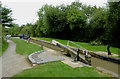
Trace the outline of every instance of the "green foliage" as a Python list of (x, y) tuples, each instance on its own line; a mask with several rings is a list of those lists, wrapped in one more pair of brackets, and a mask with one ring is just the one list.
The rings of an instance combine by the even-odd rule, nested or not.
[[(38, 31), (40, 31), (38, 30), (39, 29), (40, 29), (41, 32), (42, 31), (45, 35), (50, 36), (52, 37), (53, 35), (54, 37), (57, 32), (61, 32), (63, 28), (64, 22), (64, 18), (65, 20), (64, 13), (58, 8), (60, 7), (55, 7), (50, 5), (49, 7), (49, 5), (45, 5), (45, 6), (42, 7), (44, 8), (40, 8), (42, 9), (38, 12), (39, 18), (40, 16), (38, 23), (39, 26), (36, 28), (38, 28), (37, 30), (35, 30), (39, 33)], [(43, 13), (45, 14), (42, 14)]]
[(4, 7), (0, 7), (0, 8), (2, 11), (1, 10), (2, 19), (1, 17), (2, 26), (5, 27), (6, 26), (11, 27), (13, 25), (11, 25), (13, 20), (15, 20), (11, 17), (12, 13), (12, 10), (8, 8)]
[(94, 70), (97, 70), (93, 67), (86, 67), (88, 66), (81, 67), (73, 68), (59, 61), (55, 62), (46, 63), (36, 67), (22, 71), (21, 73), (17, 74), (14, 76), (13, 75), (13, 79), (17, 78), (18, 77), (107, 77), (107, 75), (100, 74)]
[(9, 29), (9, 33), (12, 35), (18, 35), (20, 33), (20, 29), (19, 25), (15, 24), (14, 23), (13, 27), (7, 29)]
[(0, 19), (0, 24), (2, 24), (2, 32), (3, 38), (7, 33), (8, 35), (7, 31), (8, 33), (8, 29), (5, 28), (7, 27), (12, 27), (12, 23), (13, 25), (12, 21), (15, 20), (11, 17), (12, 13), (12, 10), (10, 8), (4, 7), (3, 8), (1, 1), (0, 4), (0, 17), (1, 21)]
[(93, 45), (97, 45), (95, 46), (99, 45), (102, 45), (102, 42), (97, 40), (93, 40), (95, 41), (91, 41), (90, 44)]
[(119, 43), (120, 37), (119, 38), (120, 30), (120, 26), (119, 28), (120, 22), (120, 7), (119, 9), (120, 5), (120, 2), (109, 2), (109, 9), (107, 15), (108, 15), (107, 18), (106, 30), (106, 34), (103, 36), (106, 37), (102, 40), (106, 43), (107, 42), (109, 44), (115, 46), (120, 47), (120, 41)]
[[(13, 28), (7, 29), (2, 28), (4, 33), (6, 32), (9, 34), (17, 35), (21, 35), (25, 34), (26, 36), (30, 35), (34, 37), (43, 37), (56, 38), (68, 40), (85, 42), (100, 43), (97, 41), (98, 42), (93, 42), (97, 39), (102, 43), (106, 45), (106, 44), (110, 44), (111, 46), (120, 47), (120, 41), (119, 43), (120, 37), (119, 38), (120, 30), (120, 26), (119, 28), (120, 22), (119, 18), (120, 16), (120, 11), (119, 7), (120, 3), (118, 2), (110, 2), (109, 5), (104, 8), (93, 6), (94, 7), (90, 6), (84, 5), (78, 1), (74, 1), (76, 2), (73, 2), (69, 5), (63, 5), (57, 6), (47, 5), (42, 6), (37, 13), (38, 13), (39, 18), (35, 24), (34, 25), (30, 24), (22, 25), (20, 28), (14, 24), (12, 24)], [(9, 13), (13, 12), (9, 9), (4, 11), (9, 11), (8, 12)]]
[(0, 55), (2, 52), (2, 25), (0, 23)]
[(33, 34), (35, 34), (35, 29), (37, 28), (34, 28), (34, 26), (32, 24), (28, 23), (26, 25), (22, 25), (20, 28), (20, 30), (19, 35), (23, 35), (23, 33), (26, 37), (27, 36), (29, 35), (34, 36)]
[[(81, 10), (80, 9), (82, 5), (82, 4), (78, 2), (74, 3), (74, 2), (70, 5), (66, 5), (68, 6), (63, 5), (57, 6), (55, 7), (51, 5), (45, 5), (40, 9), (38, 13), (39, 19), (37, 22), (37, 27), (35, 32), (36, 34), (36, 36), (41, 36), (52, 37), (56, 38), (69, 39), (75, 39), (77, 38), (78, 40), (81, 34), (79, 36), (79, 31), (80, 29), (85, 27), (86, 23), (86, 18), (85, 13)], [(77, 35), (76, 38), (73, 36)], [(77, 28), (77, 32), (76, 30)]]
[(40, 37), (34, 37), (38, 39), (47, 41), (52, 42), (53, 39), (54, 41), (54, 38), (50, 38)]
[(94, 13), (93, 13), (89, 19), (90, 19), (90, 21), (87, 26), (87, 29), (88, 27), (90, 31), (88, 31), (89, 35), (90, 36), (88, 36), (91, 41), (101, 37), (105, 32), (105, 28), (107, 17), (106, 18), (107, 14), (107, 11), (106, 10), (102, 8), (97, 8), (99, 9), (95, 9)]
[(30, 43), (28, 44), (25, 40), (21, 39), (9, 39), (15, 42), (16, 44), (16, 53), (24, 55), (25, 54), (29, 55), (29, 54), (39, 51), (43, 50), (42, 49), (40, 46)]
[(70, 28), (71, 30), (76, 27), (81, 28), (83, 28), (85, 26), (86, 18), (84, 13), (82, 13), (84, 12), (80, 10), (76, 10), (78, 9), (73, 7), (67, 15), (66, 18), (67, 16), (67, 23), (70, 24)]
[(0, 51), (0, 56), (2, 56), (2, 52), (3, 54), (8, 47), (8, 43), (5, 39), (4, 41), (4, 38), (2, 38), (2, 51)]

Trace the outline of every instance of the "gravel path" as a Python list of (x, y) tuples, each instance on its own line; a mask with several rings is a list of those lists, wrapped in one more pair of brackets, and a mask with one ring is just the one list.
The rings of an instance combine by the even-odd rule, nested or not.
[(24, 55), (22, 55), (16, 54), (16, 50), (15, 52), (16, 48), (16, 44), (12, 41), (8, 40), (7, 42), (9, 43), (9, 46), (7, 50), (3, 53), (2, 60), (2, 77), (11, 77), (25, 69), (30, 68), (31, 68), (31, 66), (29, 62), (28, 62), (26, 58), (28, 57)]

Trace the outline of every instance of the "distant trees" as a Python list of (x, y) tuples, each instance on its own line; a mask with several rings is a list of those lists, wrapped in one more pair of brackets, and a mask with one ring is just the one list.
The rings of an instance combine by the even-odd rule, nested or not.
[(2, 34), (3, 36), (7, 34), (8, 34), (8, 29), (5, 27), (12, 27), (13, 25), (12, 21), (15, 20), (11, 17), (12, 13), (12, 10), (10, 8), (4, 7), (3, 8), (1, 1), (0, 4), (0, 12), (1, 16), (0, 17), (0, 21), (2, 25), (2, 31), (3, 33)]
[(0, 8), (2, 17), (1, 18), (2, 25), (3, 27), (8, 26), (6, 27), (11, 27), (13, 25), (11, 25), (13, 20), (15, 20), (11, 17), (12, 13), (12, 10), (8, 8), (4, 7), (2, 7)]
[[(39, 21), (38, 19), (37, 24), (38, 25), (36, 31), (36, 33), (41, 34), (39, 33), (43, 34), (40, 36), (44, 36), (42, 35), (49, 37), (57, 38), (68, 39), (75, 39), (75, 36), (74, 37), (75, 33), (74, 33), (75, 31), (77, 35), (80, 32), (80, 29), (86, 26), (86, 17), (84, 12), (80, 9), (81, 7), (81, 3), (77, 2), (76, 3), (72, 3), (72, 5), (66, 5), (68, 6), (62, 5), (55, 7), (51, 5), (46, 5), (41, 8), (38, 13), (39, 17)], [(79, 36), (76, 36), (76, 38), (77, 37)], [(79, 5), (79, 9), (78, 7)]]
[(120, 32), (120, 26), (119, 28), (120, 22), (120, 2), (109, 2), (109, 8), (107, 14), (107, 21), (105, 29), (106, 27), (106, 34), (103, 36), (106, 37), (102, 40), (105, 44), (106, 43), (110, 44), (114, 46), (120, 47), (120, 34), (119, 36)]
[(109, 3), (108, 7), (104, 8), (99, 7), (98, 9), (96, 6), (90, 7), (92, 6), (83, 5), (82, 3), (78, 2), (72, 2), (71, 5), (63, 5), (57, 6), (47, 5), (47, 4), (40, 8), (38, 12), (39, 19), (37, 20), (35, 24), (33, 24), (27, 23), (26, 25), (22, 25), (20, 28), (18, 25), (13, 24), (14, 27), (10, 28), (11, 32), (8, 33), (15, 35), (20, 35), (24, 34), (27, 35), (29, 34), (34, 37), (49, 37), (54, 38), (67, 39), (77, 41), (82, 41), (89, 42), (96, 41), (101, 42), (104, 44), (109, 44), (113, 46), (119, 47), (120, 45), (119, 41), (120, 39), (119, 35), (120, 33), (120, 26), (119, 28), (120, 20), (120, 10), (119, 8), (120, 2)]
[(90, 16), (88, 25), (87, 26), (89, 29), (89, 33), (88, 31), (89, 35), (89, 37), (88, 35), (90, 42), (91, 40), (100, 39), (103, 34), (105, 33), (105, 29), (107, 18), (107, 10), (102, 8), (98, 8), (96, 9), (95, 9), (93, 14)]

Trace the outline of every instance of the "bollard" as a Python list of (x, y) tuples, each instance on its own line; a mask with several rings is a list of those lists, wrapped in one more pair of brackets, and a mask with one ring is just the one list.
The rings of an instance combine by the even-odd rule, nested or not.
[(29, 37), (27, 43), (30, 43), (30, 39)]
[(109, 55), (111, 55), (110, 49), (110, 45), (107, 45), (108, 56)]
[(42, 50), (43, 49), (43, 45), (41, 45)]
[(66, 56), (71, 57), (71, 55), (67, 49), (67, 53)]
[(91, 65), (91, 55), (85, 55), (85, 60), (89, 63), (87, 64)]
[(78, 47), (77, 52), (77, 54), (74, 59), (74, 61), (79, 61), (79, 57), (80, 59), (79, 55), (79, 51), (80, 51)]

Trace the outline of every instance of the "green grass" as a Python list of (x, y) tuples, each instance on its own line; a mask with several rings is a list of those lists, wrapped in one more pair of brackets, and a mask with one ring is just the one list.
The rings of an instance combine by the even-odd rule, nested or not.
[(92, 67), (86, 67), (88, 66), (81, 67), (73, 68), (59, 61), (55, 61), (57, 62), (51, 62), (40, 65), (39, 66), (28, 69), (25, 70), (18, 74), (17, 74), (14, 76), (12, 77), (106, 77), (106, 75), (101, 74), (97, 72), (96, 73), (96, 68)]
[(35, 52), (40, 51), (43, 49), (39, 46), (31, 43), (28, 44), (25, 40), (21, 39), (9, 39), (15, 42), (16, 44), (16, 53), (23, 55), (26, 54), (28, 55)]
[(3, 47), (1, 47), (0, 48), (2, 48), (2, 51), (0, 51), (0, 56), (2, 56), (2, 55), (6, 50), (8, 47), (8, 42), (6, 40), (2, 40), (3, 44), (2, 42), (2, 45), (0, 45), (1, 46)]
[(53, 38), (47, 38), (43, 37), (41, 38), (35, 37), (35, 38), (47, 41), (52, 42)]
[[(96, 52), (99, 51), (107, 52), (107, 46), (105, 45), (94, 46), (89, 43), (83, 42), (78, 42), (72, 41), (75, 43), (81, 46), (81, 47), (86, 49), (89, 50)], [(114, 47), (110, 47), (110, 49), (111, 53), (120, 54), (120, 52), (118, 52), (119, 49), (120, 51), (120, 49)], [(67, 41), (69, 40), (54, 39), (57, 41), (58, 41), (63, 44), (67, 45)], [(47, 38), (41, 37), (43, 38), (36, 38), (39, 39), (49, 41), (51, 42), (53, 39), (54, 38)], [(69, 43), (69, 45), (75, 47), (79, 47), (71, 43)]]

